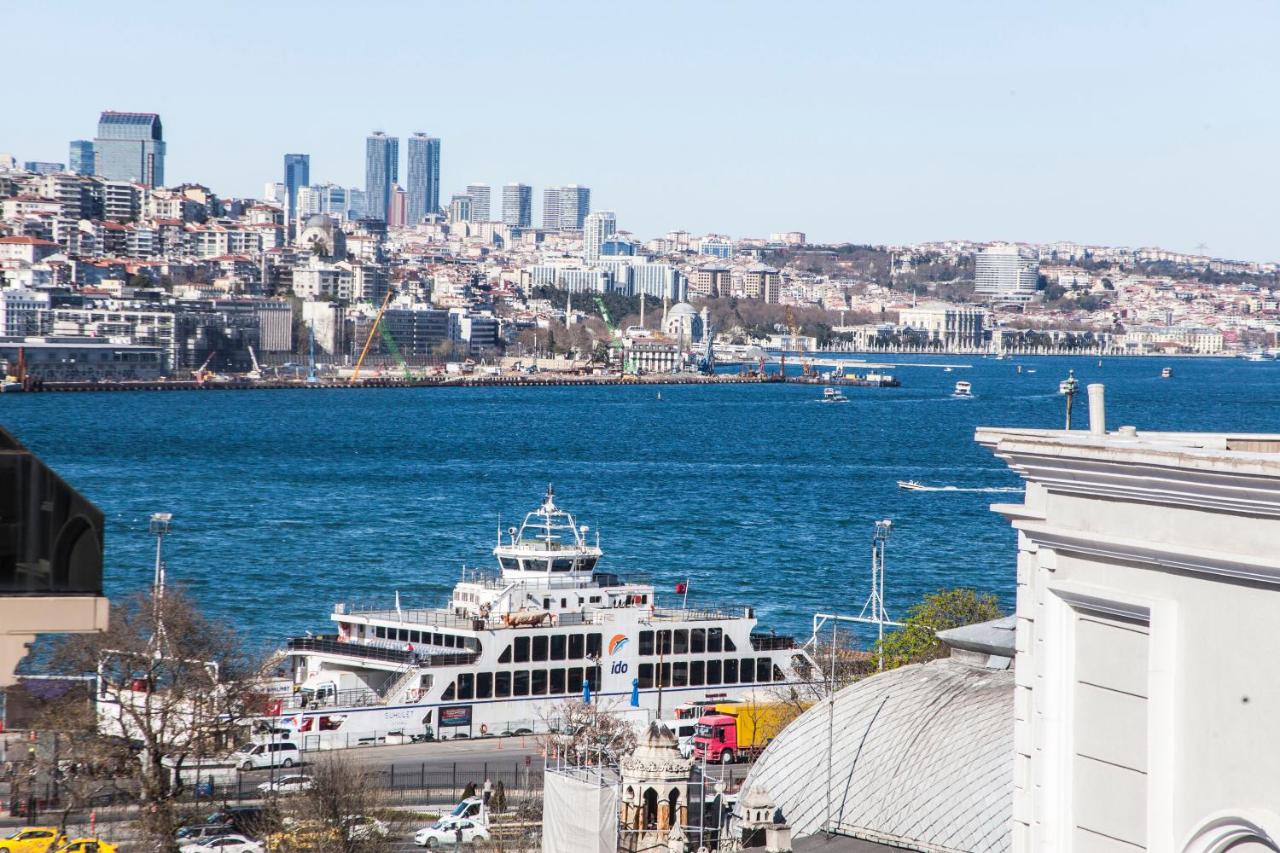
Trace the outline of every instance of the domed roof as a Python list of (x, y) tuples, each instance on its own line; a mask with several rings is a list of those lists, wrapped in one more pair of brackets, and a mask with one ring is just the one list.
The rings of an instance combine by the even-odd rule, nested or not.
[[(908, 666), (861, 680), (835, 694), (834, 707), (822, 701), (795, 720), (768, 746), (744, 783), (740, 801), (748, 803), (758, 785), (767, 790), (798, 838), (820, 832), (829, 818), (833, 832), (867, 840), (895, 839), (912, 843), (909, 849), (1001, 852), (1010, 850), (1013, 783), (1013, 674), (949, 658)], [(829, 771), (827, 757), (830, 732), (834, 733)]]
[(304, 223), (304, 229), (313, 228), (327, 229), (332, 227), (332, 219), (326, 214), (311, 214), (306, 219)]
[(697, 310), (690, 304), (686, 302), (680, 302), (670, 308), (667, 314), (668, 319), (686, 315), (697, 315)]

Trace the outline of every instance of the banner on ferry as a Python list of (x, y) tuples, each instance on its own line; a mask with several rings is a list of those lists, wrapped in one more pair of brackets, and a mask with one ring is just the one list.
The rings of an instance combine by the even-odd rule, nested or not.
[(472, 723), (472, 705), (467, 705), (441, 706), (439, 716), (439, 727), (469, 727)]

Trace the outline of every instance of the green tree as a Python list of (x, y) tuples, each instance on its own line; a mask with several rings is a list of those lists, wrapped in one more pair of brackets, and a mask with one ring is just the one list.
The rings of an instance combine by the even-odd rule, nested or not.
[(995, 595), (976, 591), (971, 588), (942, 589), (910, 607), (903, 628), (886, 636), (880, 649), (884, 656), (886, 670), (909, 664), (924, 662), (946, 656), (946, 647), (935, 635), (940, 631), (999, 618), (1003, 615)]

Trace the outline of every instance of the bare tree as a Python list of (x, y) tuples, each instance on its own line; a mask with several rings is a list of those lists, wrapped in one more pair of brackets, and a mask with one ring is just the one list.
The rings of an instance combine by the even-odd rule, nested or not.
[(174, 835), (179, 824), (177, 802), (184, 789), (174, 772), (187, 760), (216, 755), (231, 748), (246, 716), (256, 711), (253, 688), (260, 669), (230, 627), (205, 618), (181, 589), (171, 588), (158, 601), (149, 594), (135, 594), (113, 605), (109, 630), (100, 634), (72, 635), (59, 638), (50, 657), (54, 668), (64, 673), (96, 674), (97, 710), (93, 737), (85, 736), (84, 747), (93, 753), (102, 739), (132, 747), (138, 754), (130, 769), (143, 805), (138, 826), (158, 850), (176, 850)]
[(637, 741), (637, 732), (633, 725), (608, 707), (603, 707), (598, 703), (589, 704), (575, 700), (569, 700), (553, 707), (547, 718), (549, 733), (540, 736), (546, 753), (570, 764), (578, 765), (612, 763), (618, 755), (628, 753), (634, 749)]
[(369, 853), (390, 849), (395, 827), (391, 825), (386, 792), (378, 775), (335, 752), (329, 752), (314, 762), (310, 770), (311, 787), (307, 790), (279, 800), (279, 809), (285, 817), (285, 827), (271, 848), (286, 851), (341, 851), (345, 853)]

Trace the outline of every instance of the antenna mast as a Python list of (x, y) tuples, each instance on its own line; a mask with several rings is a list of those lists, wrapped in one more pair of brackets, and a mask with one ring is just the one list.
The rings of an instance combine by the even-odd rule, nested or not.
[(879, 657), (878, 666), (879, 672), (884, 670), (883, 642), (885, 625), (896, 625), (888, 617), (884, 603), (884, 567), (885, 547), (891, 531), (892, 523), (890, 519), (875, 521), (875, 529), (872, 540), (871, 555), (871, 591), (859, 616), (859, 620), (877, 625), (878, 651)]

